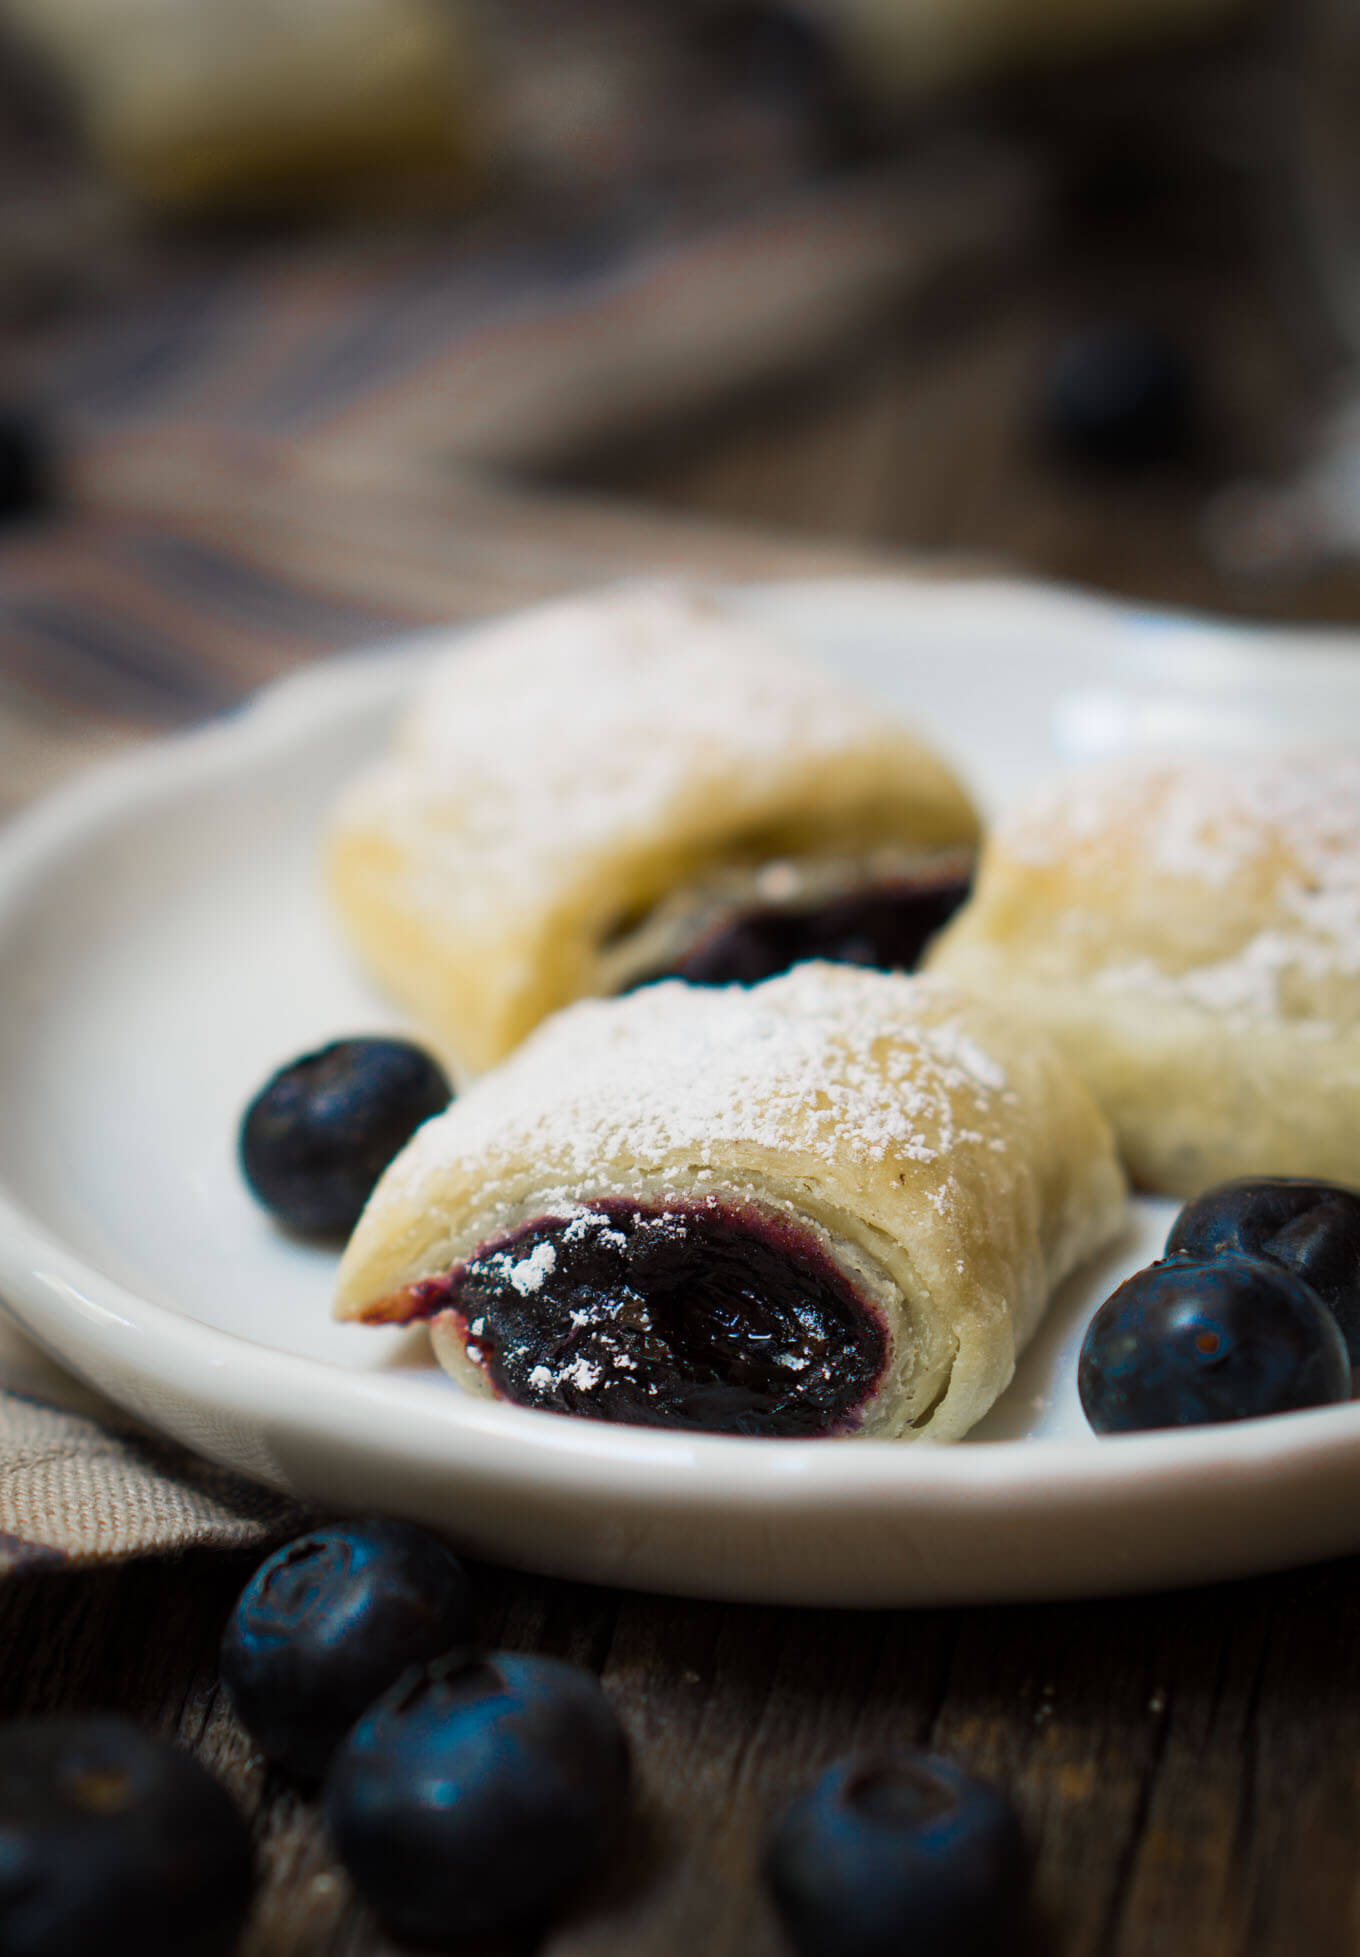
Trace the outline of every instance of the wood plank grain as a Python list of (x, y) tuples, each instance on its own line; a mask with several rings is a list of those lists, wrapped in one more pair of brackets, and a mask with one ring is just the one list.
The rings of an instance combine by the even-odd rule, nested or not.
[[(760, 1836), (785, 1799), (843, 1750), (898, 1742), (931, 1744), (1012, 1788), (1036, 1847), (1037, 1883), (1033, 1920), (1016, 1926), (1015, 1950), (1039, 1957), (1347, 1957), (1355, 1950), (1360, 1873), (1354, 1851), (1360, 1787), (1360, 1570), (1346, 1561), (1280, 1577), (1135, 1600), (963, 1611), (861, 1613), (724, 1606), (600, 1591), (484, 1567), (474, 1570), (476, 1642), (557, 1653), (598, 1671), (628, 1726), (637, 1762), (636, 1810), (607, 1873), (580, 1897), (544, 1947), (548, 1957), (780, 1957), (787, 1947), (756, 1877)], [(390, 1948), (356, 1904), (329, 1854), (315, 1802), (269, 1773), (237, 1726), (216, 1684), (216, 1639), (249, 1560), (193, 1557), (84, 1576), (42, 1575), (0, 1590), (0, 1713), (99, 1704), (121, 1706), (196, 1750), (253, 1817), (264, 1870), (259, 1905), (241, 1957), (389, 1957)]]

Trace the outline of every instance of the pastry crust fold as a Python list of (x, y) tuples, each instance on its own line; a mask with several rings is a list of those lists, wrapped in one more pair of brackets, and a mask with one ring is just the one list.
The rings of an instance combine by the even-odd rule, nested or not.
[(420, 1131), (379, 1183), (342, 1261), (336, 1313), (382, 1323), (430, 1313), (439, 1360), (473, 1391), (490, 1391), (485, 1372), (466, 1354), (467, 1323), (441, 1303), (440, 1283), (534, 1220), (569, 1218), (594, 1203), (754, 1214), (816, 1246), (886, 1331), (885, 1361), (870, 1394), (845, 1426), (867, 1435), (954, 1440), (969, 1430), (1004, 1389), (1056, 1283), (1119, 1230), (1125, 1193), (1108, 1126), (1084, 1088), (1053, 1049), (940, 981), (810, 963), (749, 989), (660, 984), (618, 1000), (582, 1002), (553, 1017), (511, 1058)]
[(832, 861), (972, 846), (979, 826), (969, 798), (944, 762), (882, 709), (707, 596), (682, 588), (641, 586), (558, 603), (479, 630), (437, 662), (382, 759), (346, 792), (331, 823), (327, 852), (330, 892), (353, 941), (376, 978), (416, 1017), (461, 1077), (499, 1061), (551, 1010), (627, 983), (619, 950), (666, 902), (771, 864)]
[(1360, 1181), (1360, 758), (1327, 752), (1144, 759), (1075, 776), (998, 825), (983, 855), (974, 896), (935, 942), (928, 965), (1053, 1040), (1085, 1079), (1113, 1122), (1128, 1170), (1141, 1187), (1190, 1197), (1222, 1180), (1245, 1175), (1288, 1175)]

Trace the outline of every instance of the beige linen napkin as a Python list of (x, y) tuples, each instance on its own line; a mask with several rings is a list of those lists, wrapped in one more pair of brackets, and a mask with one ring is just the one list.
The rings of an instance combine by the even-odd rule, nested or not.
[(95, 1565), (155, 1553), (199, 1548), (238, 1549), (281, 1539), (306, 1525), (306, 1511), (288, 1499), (202, 1460), (156, 1435), (58, 1369), (6, 1319), (0, 1316), (0, 1576), (48, 1567)]

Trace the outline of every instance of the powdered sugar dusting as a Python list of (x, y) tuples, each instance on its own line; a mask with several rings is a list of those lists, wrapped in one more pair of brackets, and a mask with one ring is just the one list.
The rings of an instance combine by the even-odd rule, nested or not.
[[(1008, 826), (1004, 845), (1011, 856), (1041, 869), (1060, 868), (1109, 889), (1128, 877), (1207, 885), (1208, 919), (1238, 917), (1248, 920), (1236, 937), (1182, 971), (1137, 951), (1112, 960), (1095, 978), (1102, 988), (1178, 998), (1236, 1018), (1262, 1019), (1294, 1015), (1289, 1001), (1330, 981), (1360, 976), (1360, 755), (1328, 750), (1152, 761), (1075, 777), (1053, 790)], [(1057, 923), (1072, 928), (1081, 920), (1069, 916)], [(1140, 846), (1131, 859), (1130, 838)]]
[[(405, 717), (391, 757), (350, 790), (340, 824), (377, 824), (396, 835), (418, 830), (431, 904), (447, 904), (451, 888), (469, 920), (519, 894), (528, 909), (567, 879), (577, 861), (626, 837), (650, 838), (685, 807), (691, 826), (720, 821), (736, 785), (745, 806), (758, 811), (779, 784), (833, 756), (881, 749), (886, 738), (903, 739), (878, 706), (705, 595), (685, 587), (643, 584), (550, 605), (483, 629), (457, 656), (439, 665)], [(944, 773), (922, 750), (921, 769)]]
[(974, 1038), (957, 1025), (934, 1029), (930, 1043), (932, 1052), (938, 1059), (945, 1060), (968, 1075), (982, 1087), (998, 1092), (1006, 1088), (1006, 1076), (1003, 1068), (981, 1048)]
[(600, 1362), (577, 1354), (555, 1369), (544, 1363), (537, 1364), (529, 1374), (530, 1383), (540, 1392), (568, 1385), (582, 1392), (588, 1392), (599, 1384), (605, 1370)]
[[(1360, 893), (1357, 841), (1360, 836), (1360, 756), (1330, 750), (1305, 753), (1198, 755), (1189, 760), (1154, 760), (1089, 771), (1059, 783), (1007, 825), (1007, 849), (1018, 859), (1040, 866), (1059, 864), (1081, 848), (1135, 828), (1142, 835), (1148, 860), (1167, 876), (1191, 878), (1222, 887), (1251, 867), (1261, 854), (1284, 843), (1296, 859), (1299, 873), (1319, 891)], [(1347, 925), (1355, 920), (1347, 904)]]
[[(1005, 1068), (968, 1025), (971, 1007), (945, 982), (810, 963), (754, 988), (701, 988), (666, 982), (619, 1000), (582, 1002), (555, 1016), (512, 1058), (420, 1133), (388, 1175), (417, 1185), (427, 1165), (451, 1167), (451, 1151), (462, 1172), (479, 1180), (491, 1158), (504, 1149), (552, 1163), (564, 1187), (586, 1182), (610, 1161), (703, 1163), (718, 1148), (736, 1141), (784, 1153), (795, 1135), (800, 1149), (830, 1164), (880, 1161), (890, 1154), (946, 1169), (954, 1150), (994, 1143), (988, 1110), (1009, 1095)], [(599, 1228), (599, 1218), (586, 1211), (571, 1228)]]
[(546, 1241), (537, 1245), (528, 1256), (513, 1261), (507, 1273), (508, 1281), (519, 1295), (526, 1296), (542, 1289), (543, 1284), (556, 1268), (557, 1256), (554, 1246)]

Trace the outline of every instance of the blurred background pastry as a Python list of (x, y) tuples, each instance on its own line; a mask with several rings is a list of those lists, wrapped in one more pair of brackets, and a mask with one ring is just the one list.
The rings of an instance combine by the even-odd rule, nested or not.
[(477, 151), (472, 29), (464, 9), (436, 0), (236, 0), (229, 6), (186, 0), (5, 0), (4, 13), (29, 47), (48, 59), (72, 101), (82, 135), (99, 163), (140, 197), (170, 210), (234, 209), (363, 198), (393, 181), (465, 185)]

